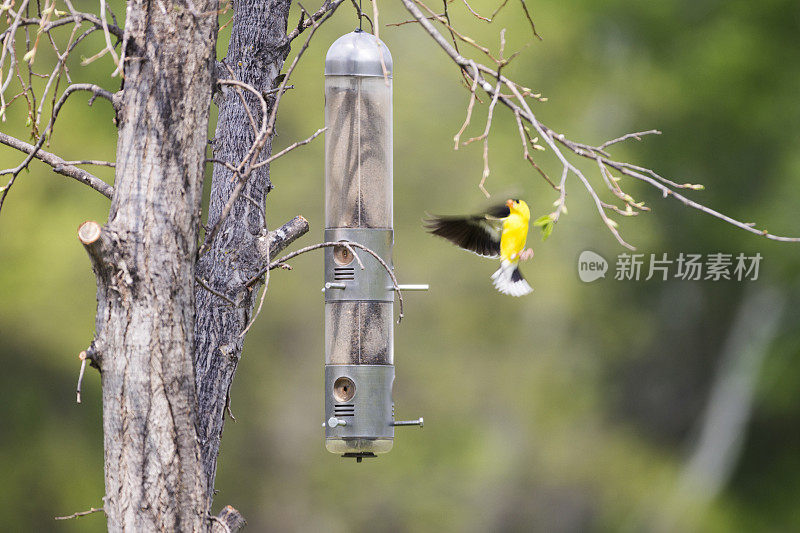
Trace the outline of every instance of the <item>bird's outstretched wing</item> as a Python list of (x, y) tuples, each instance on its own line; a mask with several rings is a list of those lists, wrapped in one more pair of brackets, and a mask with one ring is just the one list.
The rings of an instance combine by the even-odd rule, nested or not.
[(430, 215), (424, 222), (425, 229), (435, 235), (445, 238), (460, 247), (484, 257), (495, 258), (500, 256), (500, 245), (503, 219), (509, 216), (509, 207), (501, 205), (490, 209), (484, 214), (465, 216), (444, 216)]

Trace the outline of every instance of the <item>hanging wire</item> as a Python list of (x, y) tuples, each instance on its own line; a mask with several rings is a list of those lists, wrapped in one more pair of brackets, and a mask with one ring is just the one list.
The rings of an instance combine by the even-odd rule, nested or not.
[(373, 22), (368, 15), (364, 14), (362, 4), (362, 0), (350, 0), (353, 6), (357, 13), (358, 21), (358, 27), (353, 31), (358, 32), (363, 32), (363, 20), (366, 19), (370, 24), (371, 29), (369, 33), (374, 33)]

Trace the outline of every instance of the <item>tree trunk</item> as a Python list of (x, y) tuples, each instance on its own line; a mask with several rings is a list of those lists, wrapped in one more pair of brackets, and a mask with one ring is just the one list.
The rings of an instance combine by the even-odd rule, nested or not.
[[(228, 393), (242, 351), (243, 341), (242, 333), (251, 317), (260, 284), (248, 289), (244, 284), (267, 262), (269, 252), (274, 256), (285, 243), (283, 235), (268, 236), (264, 207), (265, 197), (271, 188), (268, 165), (254, 171), (229, 215), (220, 227), (210, 249), (199, 260), (197, 271), (213, 288), (236, 302), (236, 307), (198, 285), (196, 289), (195, 359), (198, 396), (198, 428), (208, 500), (212, 500), (216, 467)], [(286, 34), (290, 0), (240, 0), (236, 2), (228, 54), (224, 63), (217, 66), (218, 78), (233, 78), (249, 84), (261, 92), (271, 89), (289, 51)], [(227, 86), (218, 97), (219, 116), (213, 147), (215, 158), (238, 165), (256, 138), (238, 92)], [(231, 172), (222, 165), (215, 165), (213, 177), (208, 222), (209, 227), (215, 225), (236, 184)], [(257, 99), (247, 91), (241, 91), (259, 127), (262, 119)], [(268, 157), (271, 149), (271, 139), (262, 151), (261, 159)], [(300, 233), (292, 231), (288, 238), (297, 237)], [(271, 105), (275, 97), (269, 96), (266, 101)]]
[[(119, 129), (115, 189), (107, 226), (88, 221), (79, 228), (79, 237), (90, 255), (98, 283), (96, 337), (85, 354), (101, 372), (103, 389), (106, 494), (104, 507), (110, 531), (197, 531), (238, 529), (243, 521), (234, 508), (226, 507), (217, 519), (209, 516), (218, 453), (228, 392), (243, 347), (242, 333), (251, 317), (258, 288), (245, 285), (272, 256), (309, 228), (302, 216), (268, 234), (263, 201), (271, 187), (267, 165), (254, 171), (207, 251), (196, 264), (209, 110), (216, 78), (235, 78), (263, 91), (271, 89), (289, 51), (286, 31), (290, 0), (240, 0), (236, 2), (229, 52), (225, 62), (215, 65), (217, 0), (185, 0), (186, 4), (132, 0), (128, 5), (125, 33), (125, 80), (118, 110)], [(256, 138), (239, 92), (227, 86), (219, 96), (219, 120), (213, 147), (215, 158), (238, 165)], [(214, 166), (208, 226), (216, 225), (236, 183), (225, 166)], [(257, 122), (262, 120), (256, 97), (241, 91)], [(198, 274), (216, 294), (194, 282)], [(267, 158), (272, 148), (269, 140), (260, 157)]]
[(91, 257), (97, 278), (98, 304), (95, 340), (87, 353), (102, 374), (106, 493), (104, 507), (110, 531), (199, 531), (209, 529), (206, 482), (197, 432), (196, 397), (192, 354), (194, 343), (194, 271), (203, 183), (203, 174), (217, 30), (217, 0), (183, 2), (130, 0), (127, 10), (124, 90), (120, 106), (115, 189), (108, 223), (103, 229), (91, 222), (83, 225), (78, 233)]

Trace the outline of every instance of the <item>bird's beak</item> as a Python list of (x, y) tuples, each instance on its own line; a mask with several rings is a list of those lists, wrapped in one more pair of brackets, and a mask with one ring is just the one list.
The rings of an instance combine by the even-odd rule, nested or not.
[(513, 201), (512, 199), (508, 199), (506, 202), (506, 206), (510, 208), (513, 206)]

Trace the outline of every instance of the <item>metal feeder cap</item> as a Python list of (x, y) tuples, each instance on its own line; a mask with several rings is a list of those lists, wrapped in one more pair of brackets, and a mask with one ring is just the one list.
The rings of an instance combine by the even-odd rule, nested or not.
[(333, 43), (326, 54), (325, 67), (325, 75), (344, 75), (348, 76), (383, 77), (384, 73), (381, 62), (382, 58), (389, 77), (392, 77), (392, 67), (393, 63), (391, 54), (385, 44), (370, 33), (357, 30), (342, 36)]

